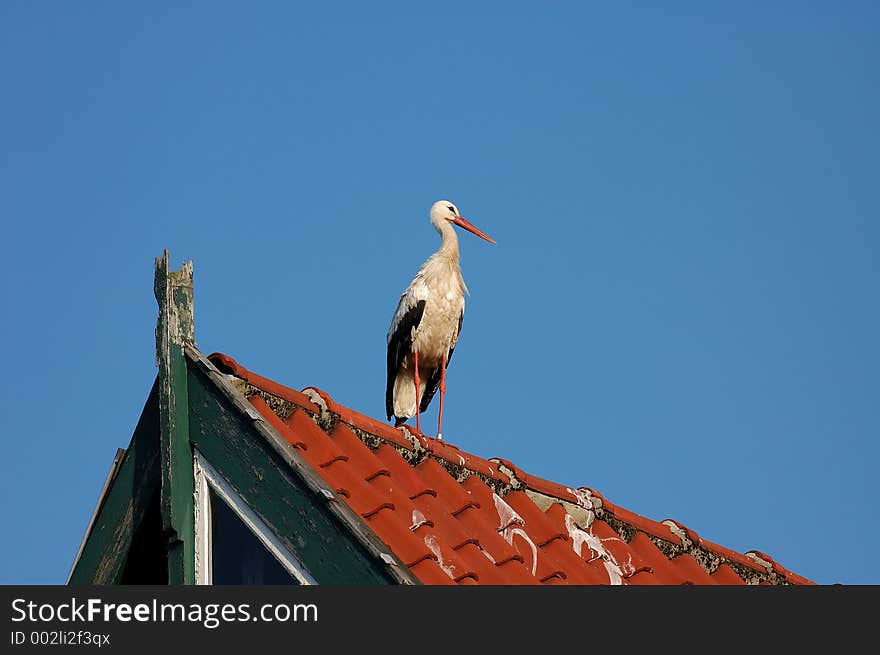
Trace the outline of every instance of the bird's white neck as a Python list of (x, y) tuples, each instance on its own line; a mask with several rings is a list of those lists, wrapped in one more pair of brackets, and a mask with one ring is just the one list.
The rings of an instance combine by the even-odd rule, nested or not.
[(457, 234), (451, 223), (443, 221), (437, 228), (442, 237), (442, 243), (440, 248), (436, 253), (440, 255), (456, 261), (459, 261), (459, 247)]

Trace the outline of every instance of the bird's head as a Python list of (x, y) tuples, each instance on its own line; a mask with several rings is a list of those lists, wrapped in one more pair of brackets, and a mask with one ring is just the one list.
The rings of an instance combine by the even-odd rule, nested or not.
[(455, 224), (488, 241), (495, 244), (494, 240), (461, 216), (456, 206), (448, 200), (440, 200), (433, 204), (430, 211), (430, 220), (435, 227), (440, 231), (444, 224), (449, 223)]

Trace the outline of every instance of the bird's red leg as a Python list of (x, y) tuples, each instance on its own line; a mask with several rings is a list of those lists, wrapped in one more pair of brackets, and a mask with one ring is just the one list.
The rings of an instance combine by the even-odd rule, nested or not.
[(442, 418), (444, 398), (446, 390), (446, 383), (445, 379), (446, 371), (446, 365), (447, 361), (446, 356), (443, 356), (441, 360), (441, 377), (439, 390), (440, 392), (439, 403), (438, 426), (438, 432), (437, 436), (439, 440), (442, 440)]
[(417, 429), (421, 434), (420, 423), (420, 400), (419, 396), (420, 386), (420, 381), (418, 365), (418, 354), (415, 350), (413, 353), (414, 359), (414, 381), (415, 387), (416, 409), (416, 425)]

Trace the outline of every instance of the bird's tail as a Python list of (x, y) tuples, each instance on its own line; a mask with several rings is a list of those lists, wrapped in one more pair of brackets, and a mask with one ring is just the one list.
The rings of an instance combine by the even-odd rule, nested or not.
[[(406, 366), (402, 366), (397, 375), (394, 382), (392, 408), (395, 419), (395, 427), (409, 418), (415, 416), (417, 405), (414, 378), (414, 371), (411, 364)], [(425, 387), (425, 381), (420, 379), (419, 399), (423, 395)]]

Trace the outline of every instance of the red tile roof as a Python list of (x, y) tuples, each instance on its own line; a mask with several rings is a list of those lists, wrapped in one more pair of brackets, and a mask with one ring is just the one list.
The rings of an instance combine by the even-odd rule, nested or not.
[(572, 488), (528, 474), (506, 459), (482, 459), (448, 443), (415, 432), (413, 427), (394, 428), (339, 404), (323, 391), (310, 387), (298, 392), (251, 372), (226, 355), (215, 353), (208, 357), (220, 371), (244, 381), (245, 396), (263, 417), (271, 424), (364, 520), (408, 568), (426, 584), (815, 584), (788, 570), (760, 551), (740, 554), (701, 538), (697, 533), (675, 521), (655, 522), (618, 506), (588, 487)]

